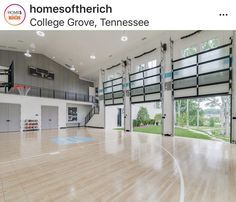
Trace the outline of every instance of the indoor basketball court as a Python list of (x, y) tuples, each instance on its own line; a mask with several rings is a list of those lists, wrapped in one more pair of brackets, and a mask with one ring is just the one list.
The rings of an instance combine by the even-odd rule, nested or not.
[(14, 201), (18, 202), (59, 201), (111, 201), (206, 202), (236, 202), (235, 186), (236, 182), (236, 74), (234, 57), (236, 53), (236, 31), (82, 31), (0, 31), (0, 202)]

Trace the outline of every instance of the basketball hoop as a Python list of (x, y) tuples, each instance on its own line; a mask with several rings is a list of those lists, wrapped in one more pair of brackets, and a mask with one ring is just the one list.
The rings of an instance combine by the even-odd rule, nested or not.
[(18, 84), (14, 86), (13, 89), (13, 90), (17, 90), (19, 94), (19, 95), (23, 95), (26, 96), (30, 90), (31, 88), (32, 87), (28, 86)]

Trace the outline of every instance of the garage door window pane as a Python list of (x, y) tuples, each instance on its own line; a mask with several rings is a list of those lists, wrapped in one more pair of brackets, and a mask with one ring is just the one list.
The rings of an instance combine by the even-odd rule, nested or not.
[(226, 72), (220, 72), (206, 75), (200, 76), (199, 77), (199, 83), (200, 85), (209, 84), (221, 82), (225, 82), (229, 81), (229, 71), (224, 71)]

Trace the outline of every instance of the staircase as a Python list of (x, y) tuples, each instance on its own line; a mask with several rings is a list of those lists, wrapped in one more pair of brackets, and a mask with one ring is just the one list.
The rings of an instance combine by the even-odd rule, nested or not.
[(89, 113), (86, 115), (85, 120), (85, 127), (86, 125), (94, 115), (95, 114), (99, 114), (99, 107), (100, 106), (96, 105), (94, 106), (93, 106)]

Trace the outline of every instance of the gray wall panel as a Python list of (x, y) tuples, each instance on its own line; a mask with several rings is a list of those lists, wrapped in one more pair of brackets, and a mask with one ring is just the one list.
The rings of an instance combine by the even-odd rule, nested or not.
[(58, 107), (54, 106), (41, 106), (41, 125), (42, 123), (41, 128), (44, 129), (57, 129), (58, 127)]
[(0, 103), (0, 132), (11, 132), (20, 131), (20, 129), (21, 105), (17, 104)]
[(8, 131), (11, 132), (13, 132), (20, 131), (20, 127), (21, 113), (21, 105), (17, 104), (9, 104), (9, 108), (8, 113), (9, 111), (9, 117), (10, 121), (9, 123), (9, 127)]
[(0, 132), (7, 132), (9, 127), (9, 122), (8, 122), (5, 120), (9, 120), (8, 106), (9, 106), (8, 104), (4, 103), (0, 103)]
[(11, 62), (10, 63), (8, 51), (0, 51), (0, 66), (9, 66)]
[[(31, 85), (37, 87), (46, 88), (64, 91), (80, 93), (81, 94), (89, 94), (89, 86), (93, 88), (93, 83), (88, 81), (80, 80), (78, 75), (74, 73), (47, 57), (41, 54), (33, 54), (32, 52), (32, 57), (30, 58), (25, 57), (23, 52), (10, 51), (0, 50), (0, 65), (5, 66), (9, 66), (12, 60), (16, 61), (15, 62), (15, 83), (27, 85)], [(47, 69), (55, 74), (55, 80), (53, 81), (45, 79), (34, 77), (28, 74), (28, 66), (33, 66), (37, 68)]]

